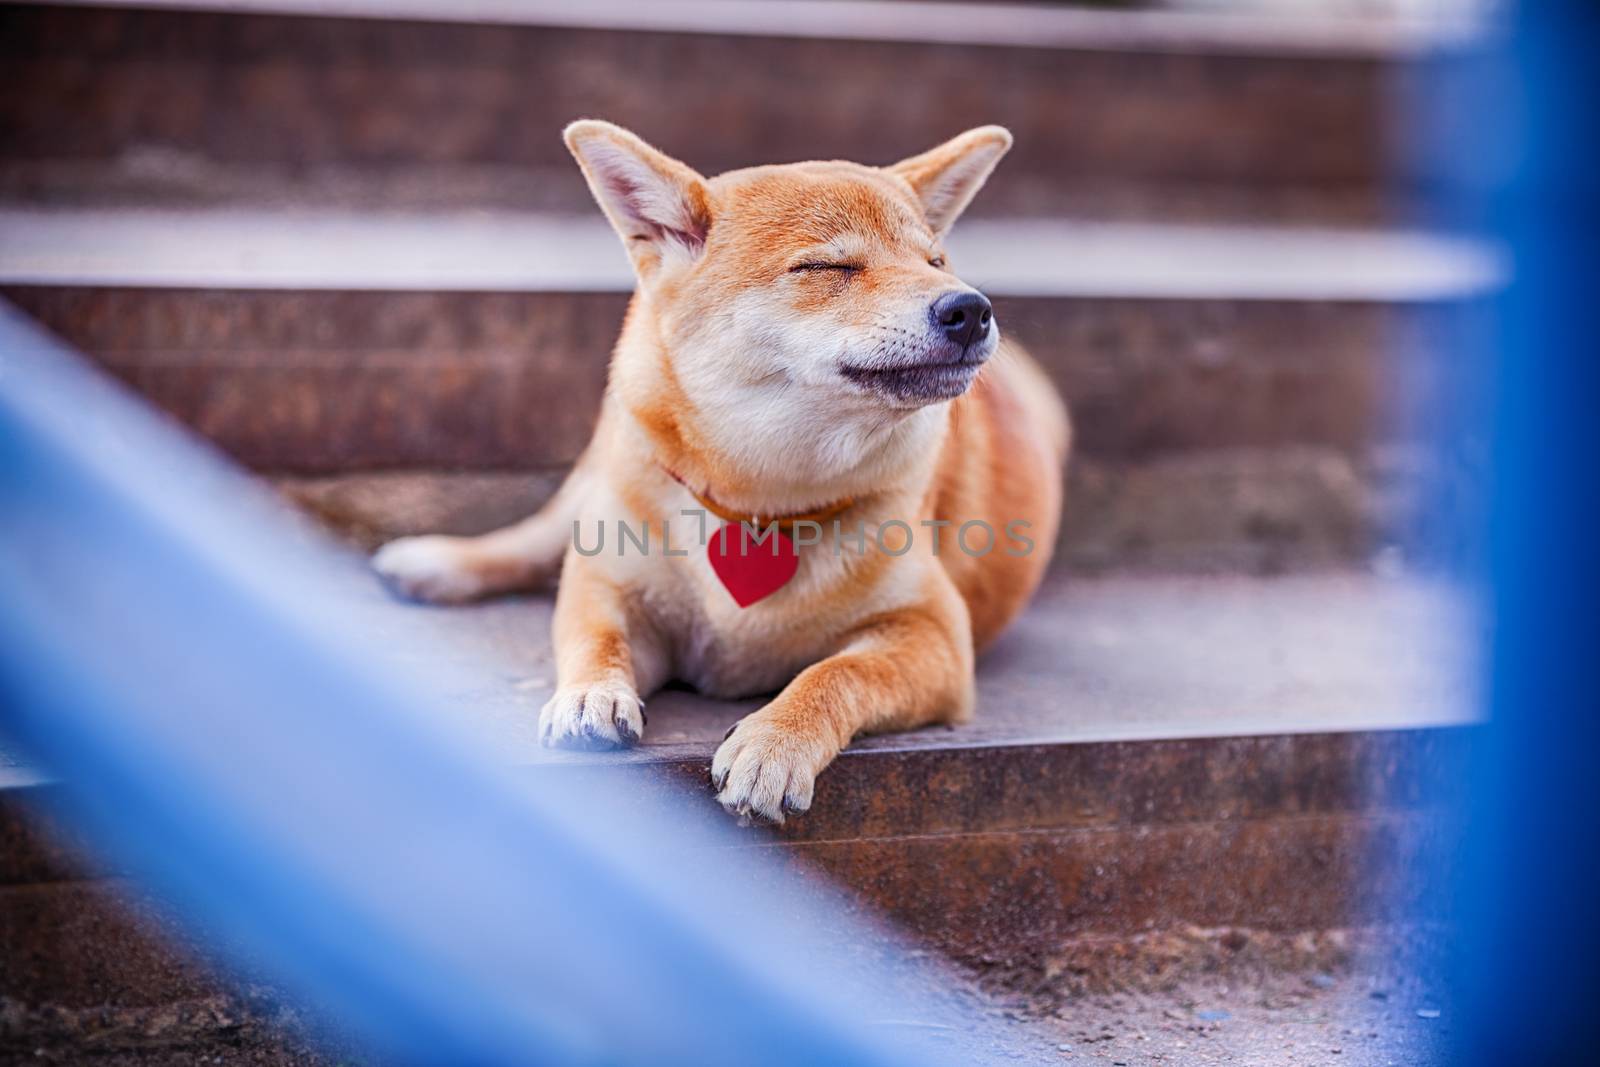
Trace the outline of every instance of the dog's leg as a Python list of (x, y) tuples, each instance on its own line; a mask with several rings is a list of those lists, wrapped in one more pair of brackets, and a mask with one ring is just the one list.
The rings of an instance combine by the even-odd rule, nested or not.
[(782, 822), (785, 811), (804, 812), (811, 804), (815, 777), (857, 734), (908, 729), (932, 723), (958, 721), (971, 716), (974, 700), (973, 653), (966, 607), (946, 581), (942, 594), (928, 603), (878, 616), (851, 635), (846, 645), (837, 653), (805, 669), (772, 702), (738, 722), (714, 755), (711, 778), (721, 804), (732, 813)]
[(474, 538), (437, 535), (400, 538), (383, 546), (373, 557), (373, 566), (390, 586), (406, 597), (436, 603), (462, 603), (499, 594), (537, 587), (555, 576), (571, 537), (573, 520), (578, 516), (587, 479), (580, 461), (554, 496), (536, 514), (514, 525)]
[(666, 649), (653, 627), (629, 609), (618, 586), (596, 571), (588, 560), (572, 552), (564, 565), (553, 622), (558, 688), (539, 715), (540, 741), (549, 747), (608, 748), (634, 743), (643, 735), (644, 723), (642, 693), (651, 693), (667, 679), (669, 661)]

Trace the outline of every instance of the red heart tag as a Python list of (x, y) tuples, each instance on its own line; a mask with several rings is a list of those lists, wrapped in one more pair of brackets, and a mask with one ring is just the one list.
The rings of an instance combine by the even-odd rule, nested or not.
[(798, 553), (794, 542), (779, 530), (771, 529), (758, 540), (745, 523), (724, 524), (708, 542), (709, 560), (714, 571), (740, 607), (747, 607), (779, 590), (794, 576), (798, 568)]

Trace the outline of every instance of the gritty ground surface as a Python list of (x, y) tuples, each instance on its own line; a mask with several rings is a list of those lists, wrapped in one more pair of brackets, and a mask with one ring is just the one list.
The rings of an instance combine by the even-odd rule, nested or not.
[(1438, 999), (1414, 982), (1366, 974), (1334, 975), (1284, 975), (1262, 982), (1193, 981), (1167, 992), (1103, 994), (1076, 999), (1042, 1022), (1047, 1044), (1052, 1038), (1059, 1062), (1141, 1066), (1156, 1064), (1225, 1064), (1231, 1067), (1323, 1067), (1425, 1067), (1446, 1062), (1445, 1047), (1453, 1020)]
[(1402, 924), (1292, 933), (1232, 928), (1179, 927), (1109, 942), (1089, 939), (1061, 946), (1033, 961), (996, 963), (975, 979), (992, 1009), (1022, 1028), (1059, 1063), (1142, 1067), (1153, 1064), (1225, 1064), (1231, 1067), (1347, 1067), (1428, 1067), (1444, 1063), (1454, 1017), (1437, 962), (1449, 946), (1449, 928), (1432, 924)]
[[(1453, 1020), (1433, 997), (1385, 983), (1372, 986), (1364, 976), (1317, 976), (1286, 976), (1265, 986), (1196, 981), (1167, 992), (1103, 994), (1080, 998), (1044, 1020), (1013, 1013), (1008, 1028), (1011, 1047), (996, 1051), (993, 1062), (1012, 1064), (1107, 1064), (1116, 1067), (1144, 1067), (1156, 1064), (1224, 1064), (1233, 1067), (1424, 1067), (1442, 1063)], [(281, 1040), (269, 1027), (249, 1024), (192, 1043), (44, 1042), (32, 1048), (0, 1048), (0, 1064), (93, 1064), (102, 1067), (143, 1067), (218, 1064), (244, 1067), (329, 1067), (368, 1063), (358, 1055), (318, 1055)]]
[[(915, 1029), (940, 1044), (946, 1030), (956, 1061), (1030, 1065), (1087, 1064), (1133, 1067), (1161, 1064), (1224, 1064), (1233, 1067), (1426, 1067), (1445, 1063), (1456, 1015), (1437, 982), (1418, 978), (1417, 968), (1374, 964), (1369, 937), (1351, 962), (1351, 942), (1338, 935), (1303, 935), (1257, 951), (1263, 940), (1258, 934), (1249, 949), (1227, 951), (1229, 961), (1221, 964), (1201, 947), (1206, 938), (1187, 938), (1181, 978), (1158, 974), (1155, 987), (1143, 988), (1117, 968), (1091, 976), (1015, 967), (956, 979), (944, 994), (995, 1025), (986, 1038), (937, 1018), (880, 1019), (881, 1026)], [(303, 1016), (269, 995), (259, 992), (113, 1022), (109, 1017), (32, 1019), (55, 1033), (28, 1041), (14, 1031), (0, 1041), (0, 1064), (91, 1064), (100, 1067), (190, 1067), (209, 1063), (245, 1067), (378, 1067), (378, 1062), (338, 1043), (324, 1054), (309, 1052)], [(1328, 963), (1328, 969), (1276, 968), (1285, 951)], [(1097, 985), (1117, 980), (1124, 988), (1093, 993), (1078, 991), (1085, 980)], [(1126, 958), (1148, 974), (1149, 954)], [(1238, 934), (1213, 930), (1225, 942)]]
[[(1137, 1067), (1158, 1064), (1224, 1064), (1230, 1067), (1428, 1067), (1446, 1062), (1444, 1051), (1452, 1020), (1431, 999), (1388, 992), (1379, 1000), (1362, 984), (1337, 981), (1329, 988), (1311, 987), (1305, 978), (1285, 979), (1277, 989), (1196, 982), (1166, 993), (1110, 994), (1082, 998), (1045, 1021), (1018, 1017), (1009, 1026), (1010, 1047), (996, 1051), (992, 1062), (1011, 1064), (1104, 1064)], [(369, 1063), (355, 1054), (318, 1055), (280, 1038), (268, 1027), (250, 1024), (191, 1043), (141, 1042), (42, 1042), (32, 1048), (0, 1047), (0, 1064), (92, 1064), (101, 1067), (187, 1067), (208, 1064), (264, 1067), (330, 1067)]]

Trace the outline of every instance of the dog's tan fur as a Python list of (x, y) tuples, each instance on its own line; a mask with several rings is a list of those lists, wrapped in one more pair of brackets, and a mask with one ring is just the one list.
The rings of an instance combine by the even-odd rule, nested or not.
[[(1017, 346), (1003, 342), (970, 389), (952, 400), (890, 395), (842, 376), (840, 365), (916, 358), (929, 341), (929, 305), (942, 294), (967, 288), (945, 266), (940, 241), (1011, 143), (1006, 130), (983, 127), (888, 169), (836, 162), (757, 167), (706, 179), (614, 125), (583, 120), (565, 133), (598, 201), (627, 245), (639, 282), (613, 356), (609, 387), (593, 440), (560, 492), (538, 515), (479, 538), (411, 537), (385, 547), (375, 565), (400, 590), (426, 600), (461, 601), (536, 584), (561, 569), (554, 625), (559, 688), (541, 713), (541, 736), (550, 744), (629, 743), (644, 733), (641, 698), (675, 677), (717, 697), (782, 691), (736, 726), (713, 757), (713, 779), (724, 807), (775, 820), (810, 806), (815, 777), (855, 735), (968, 719), (974, 706), (973, 656), (1021, 610), (1044, 572), (1058, 524), (1069, 433), (1064, 407), (1043, 374)], [(844, 530), (868, 529), (867, 552), (824, 544), (802, 547), (795, 579), (770, 597), (742, 610), (733, 603), (697, 544), (697, 496), (735, 511), (778, 518), (848, 504), (837, 518)], [(581, 555), (570, 547), (575, 520), (588, 532), (620, 521), (649, 530), (650, 553)], [(958, 526), (973, 519), (988, 523), (1000, 541), (981, 557), (958, 549)], [(893, 556), (872, 546), (871, 532), (893, 519), (913, 530), (911, 551)], [(1020, 554), (1005, 532), (1019, 520), (1033, 550)], [(673, 547), (691, 545), (687, 556), (663, 553), (669, 523)], [(905, 531), (889, 526), (883, 542), (893, 549)]]

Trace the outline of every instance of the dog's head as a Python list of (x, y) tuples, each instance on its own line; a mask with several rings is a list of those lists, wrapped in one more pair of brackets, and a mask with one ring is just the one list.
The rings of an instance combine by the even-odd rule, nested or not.
[(773, 418), (818, 418), (822, 411), (856, 410), (883, 415), (905, 414), (964, 393), (998, 345), (998, 328), (987, 299), (952, 273), (941, 241), (1012, 143), (1010, 133), (996, 125), (974, 129), (925, 153), (883, 169), (844, 162), (815, 162), (750, 168), (707, 179), (619, 127), (596, 120), (569, 125), (565, 137), (600, 205), (626, 244), (644, 300), (677, 379), (690, 400), (703, 410), (765, 408)]

